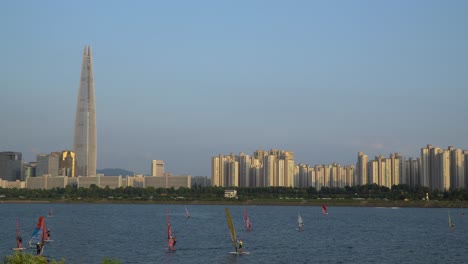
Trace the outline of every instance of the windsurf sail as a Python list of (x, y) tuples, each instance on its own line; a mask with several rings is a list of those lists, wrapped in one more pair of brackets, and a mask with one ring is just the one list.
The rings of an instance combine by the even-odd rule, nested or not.
[(17, 218), (16, 223), (16, 243), (17, 247), (13, 249), (16, 250), (22, 250), (26, 248), (23, 248), (22, 243), (22, 239), (19, 227), (19, 221)]
[(231, 239), (236, 252), (237, 252), (238, 247), (237, 242), (236, 232), (234, 227), (230, 213), (228, 208), (225, 208), (225, 212), (228, 226), (230, 233)]
[(299, 231), (303, 231), (304, 227), (303, 219), (302, 218), (300, 212), (298, 212), (298, 218), (297, 222), (298, 220), (298, 225)]
[(35, 229), (32, 234), (31, 238), (29, 242), (29, 245), (32, 247), (38, 244), (44, 244), (48, 239), (48, 237), (46, 231), (45, 221), (44, 216), (40, 216), (37, 224)]
[(324, 215), (328, 215), (328, 211), (326, 205), (324, 204), (322, 204), (322, 212)]
[(456, 225), (452, 223), (451, 219), (450, 212), (448, 212), (448, 224), (450, 229), (454, 229), (455, 226)]
[(186, 206), (185, 205), (186, 219), (189, 219), (190, 217), (190, 215)]
[(246, 228), (246, 231), (250, 231), (251, 229), (251, 224), (250, 219), (245, 208), (244, 209), (244, 220)]
[(53, 210), (51, 207), (48, 214), (49, 217), (52, 217), (53, 215)]
[(166, 212), (167, 224), (167, 230), (168, 248), (170, 250), (174, 250), (176, 249), (174, 243), (174, 238), (173, 236), (171, 227), (169, 213), (167, 208)]

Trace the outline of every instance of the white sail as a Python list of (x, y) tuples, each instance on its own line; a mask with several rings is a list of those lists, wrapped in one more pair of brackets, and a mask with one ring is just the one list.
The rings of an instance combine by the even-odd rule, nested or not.
[(298, 212), (298, 221), (297, 219), (298, 223), (299, 231), (302, 231), (304, 227), (304, 225), (300, 212)]

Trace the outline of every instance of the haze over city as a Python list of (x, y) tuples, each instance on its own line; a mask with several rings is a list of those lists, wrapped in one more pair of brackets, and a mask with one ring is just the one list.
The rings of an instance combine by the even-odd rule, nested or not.
[(48, 1), (2, 1), (0, 5), (0, 16), (3, 58), (0, 63), (0, 110), (2, 114), (0, 151), (22, 151), (24, 161), (34, 161), (36, 155), (73, 148), (73, 134), (83, 46), (92, 45), (96, 102), (98, 168), (121, 168), (148, 175), (152, 159), (164, 160), (167, 173), (210, 176), (211, 156), (275, 148), (293, 151), (296, 163), (319, 164), (355, 164), (358, 151), (363, 151), (370, 157), (397, 152), (414, 157), (420, 156), (420, 149), (428, 144), (468, 149), (468, 102), (468, 2), (462, 1), (210, 1), (156, 2), (149, 1), (75, 2)]

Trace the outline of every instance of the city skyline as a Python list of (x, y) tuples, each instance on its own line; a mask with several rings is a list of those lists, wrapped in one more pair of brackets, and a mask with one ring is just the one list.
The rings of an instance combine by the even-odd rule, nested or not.
[[(0, 20), (5, 26), (0, 29), (5, 38), (0, 47), (5, 53), (0, 66), (0, 112), (5, 113), (1, 123), (0, 151), (21, 152), (24, 161), (34, 161), (37, 155), (73, 148), (74, 112), (76, 108), (76, 85), (79, 81), (77, 61), (81, 58), (79, 51), (86, 43), (93, 46), (94, 71), (99, 109), (97, 114), (98, 168), (121, 168), (149, 175), (151, 160), (164, 160), (166, 170), (175, 174), (210, 175), (210, 157), (222, 153), (251, 153), (258, 149), (285, 149), (294, 151), (296, 163), (319, 164), (356, 164), (356, 153), (362, 151), (371, 157), (399, 152), (406, 157), (420, 157), (420, 148), (428, 144), (468, 149), (466, 114), (468, 110), (468, 56), (467, 1), (415, 1), (322, 3), (307, 1), (288, 3), (279, 1), (239, 3), (209, 1), (185, 4), (144, 2), (136, 4), (121, 2), (109, 6), (105, 3), (63, 3), (50, 1), (45, 4), (30, 1), (26, 4), (8, 1), (0, 3)], [(79, 14), (88, 13), (86, 21)]]
[(286, 150), (271, 149), (267, 151), (258, 149), (251, 155), (243, 153), (213, 156), (211, 160), (212, 172), (211, 177), (213, 185), (227, 187), (231, 186), (240, 187), (298, 187), (303, 188), (314, 187), (318, 189), (325, 187), (339, 187), (375, 184), (391, 188), (395, 185), (405, 184), (413, 188), (417, 186), (427, 187), (432, 190), (450, 190), (464, 188), (468, 188), (468, 150), (463, 150), (450, 145), (445, 149), (430, 144), (420, 149), (420, 157), (406, 157), (398, 153), (391, 153), (388, 158), (383, 155), (377, 156), (373, 159), (362, 152), (358, 152), (356, 163), (351, 165), (335, 163), (325, 164), (318, 164), (296, 163), (294, 159), (294, 153)]

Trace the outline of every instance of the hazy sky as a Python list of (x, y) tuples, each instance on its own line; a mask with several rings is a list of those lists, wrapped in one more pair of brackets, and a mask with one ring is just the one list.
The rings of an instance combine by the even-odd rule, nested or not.
[(144, 174), (150, 174), (151, 159), (164, 159), (166, 171), (174, 174), (211, 175), (211, 156), (243, 152), (250, 155), (257, 149), (283, 149), (295, 152), (295, 162), (312, 165), (336, 162), (344, 165), (355, 164), (358, 151), (363, 151), (371, 157), (399, 152), (406, 156), (419, 157), (420, 148), (428, 144), (446, 148), (450, 145), (468, 150), (468, 1), (389, 0), (385, 1), (258, 1), (252, 0), (224, 1), (27, 1), (0, 0), (0, 26), (2, 58), (0, 62), (0, 151), (20, 151), (26, 162), (35, 161), (37, 154), (73, 148), (74, 123), (83, 49), (85, 45), (92, 45), (95, 82), (98, 146), (98, 168), (121, 168)]

